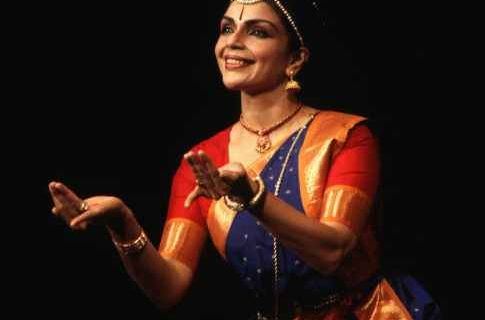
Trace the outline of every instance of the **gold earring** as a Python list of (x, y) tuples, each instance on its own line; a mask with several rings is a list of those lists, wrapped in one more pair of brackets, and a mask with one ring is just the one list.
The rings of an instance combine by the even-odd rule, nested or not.
[(293, 79), (294, 73), (294, 71), (290, 71), (290, 79), (287, 83), (285, 89), (290, 92), (299, 93), (297, 92), (301, 91), (301, 87), (299, 83)]

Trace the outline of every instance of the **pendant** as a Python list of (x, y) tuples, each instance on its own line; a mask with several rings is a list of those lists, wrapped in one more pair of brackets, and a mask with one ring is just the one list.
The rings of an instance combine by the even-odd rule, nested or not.
[(271, 142), (269, 138), (269, 135), (262, 135), (264, 136), (259, 136), (257, 140), (256, 148), (255, 150), (259, 153), (263, 153), (267, 151), (272, 147)]

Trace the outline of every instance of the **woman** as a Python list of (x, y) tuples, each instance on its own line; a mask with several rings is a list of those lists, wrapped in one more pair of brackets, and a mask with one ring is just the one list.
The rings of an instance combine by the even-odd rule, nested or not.
[(52, 182), (49, 186), (55, 206), (52, 213), (63, 217), (72, 229), (83, 229), (94, 222), (106, 225), (129, 274), (152, 300), (162, 309), (170, 308), (182, 298), (192, 280), (203, 245), (208, 235), (219, 252), (253, 294), (254, 315), (258, 319), (421, 319), (439, 316), (426, 293), (410, 278), (385, 279), (378, 272), (378, 248), (374, 233), (374, 216), (371, 210), (379, 182), (379, 160), (376, 140), (359, 116), (315, 109), (301, 103), (297, 97), (300, 87), (294, 79), (309, 58), (311, 48), (306, 47), (305, 29), (298, 16), (317, 13), (316, 4), (301, 0), (292, 1), (272, 0), (235, 0), (230, 3), (221, 21), (219, 38), (215, 47), (215, 54), (224, 84), (230, 90), (241, 91), (241, 116), (237, 123), (198, 145), (186, 154), (174, 178), (167, 219), (158, 251), (148, 240), (130, 209), (118, 198), (99, 196), (82, 200), (62, 183)]

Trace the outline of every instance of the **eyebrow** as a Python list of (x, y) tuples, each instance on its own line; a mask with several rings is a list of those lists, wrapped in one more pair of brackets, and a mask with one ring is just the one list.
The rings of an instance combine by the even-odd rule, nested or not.
[[(244, 23), (251, 26), (258, 23), (264, 23), (268, 24), (274, 28), (275, 30), (279, 30), (277, 26), (272, 22), (268, 20), (260, 19), (253, 19), (249, 20), (246, 20)], [(235, 20), (232, 18), (228, 16), (223, 16), (222, 20), (228, 20), (231, 24), (235, 24)]]

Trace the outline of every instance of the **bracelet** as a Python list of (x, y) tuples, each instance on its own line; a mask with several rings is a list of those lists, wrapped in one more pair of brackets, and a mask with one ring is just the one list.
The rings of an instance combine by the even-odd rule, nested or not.
[(262, 178), (258, 175), (254, 180), (258, 185), (258, 190), (257, 192), (249, 202), (249, 208), (252, 208), (258, 206), (262, 200), (263, 200), (266, 193), (266, 187)]
[(148, 241), (148, 239), (146, 235), (143, 230), (142, 230), (140, 234), (135, 240), (128, 242), (124, 243), (118, 242), (117, 241), (113, 239), (113, 242), (117, 248), (121, 253), (125, 255), (129, 255), (137, 253), (141, 251), (146, 245)]
[(245, 203), (240, 202), (236, 201), (230, 199), (228, 195), (223, 196), (223, 200), (225, 205), (229, 208), (237, 212), (238, 212), (258, 206), (263, 199), (266, 192), (266, 187), (262, 178), (258, 175), (254, 180), (258, 185), (258, 190), (256, 194), (252, 198), (249, 202)]
[(239, 212), (245, 210), (246, 206), (244, 203), (239, 202), (231, 200), (226, 194), (224, 197), (223, 195), (223, 200), (225, 205), (232, 210)]

